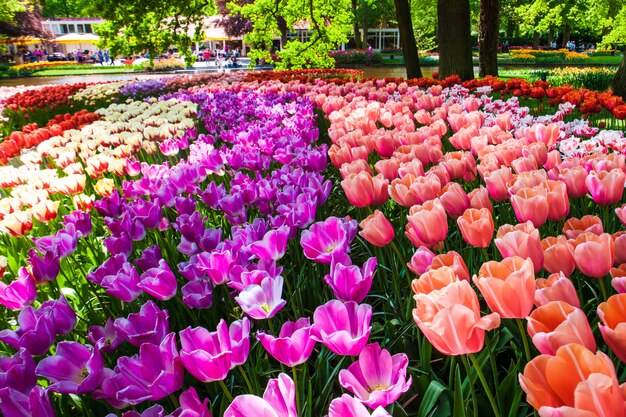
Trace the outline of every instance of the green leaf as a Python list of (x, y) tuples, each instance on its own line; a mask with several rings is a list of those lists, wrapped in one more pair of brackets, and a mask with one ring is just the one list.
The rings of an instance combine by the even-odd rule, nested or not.
[(455, 368), (454, 384), (453, 399), (453, 412), (452, 417), (466, 417), (465, 404), (463, 396), (462, 386), (462, 382), (459, 368), (458, 364)]
[(441, 395), (446, 391), (447, 387), (437, 381), (431, 381), (424, 395), (418, 412), (418, 416), (426, 416), (432, 411), (438, 400)]

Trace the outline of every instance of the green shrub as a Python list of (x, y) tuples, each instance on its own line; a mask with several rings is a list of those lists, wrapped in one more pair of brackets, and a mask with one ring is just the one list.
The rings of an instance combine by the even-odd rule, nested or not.
[(376, 52), (370, 53), (366, 51), (341, 51), (330, 54), (332, 58), (333, 57), (337, 66), (354, 65), (375, 65), (383, 63), (383, 57), (381, 53)]

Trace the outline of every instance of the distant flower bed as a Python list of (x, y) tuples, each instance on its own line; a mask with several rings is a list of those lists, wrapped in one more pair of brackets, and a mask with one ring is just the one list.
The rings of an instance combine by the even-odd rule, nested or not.
[(153, 65), (150, 65), (150, 60), (137, 65), (133, 65), (133, 69), (136, 71), (148, 70), (149, 71), (166, 71), (178, 69), (182, 69), (186, 66), (179, 60), (174, 58), (169, 58), (167, 59), (153, 60)]
[(77, 63), (70, 61), (55, 61), (49, 62), (46, 61), (42, 62), (36, 62), (28, 63), (17, 65), (10, 67), (11, 70), (20, 71), (27, 70), (32, 71), (36, 71), (44, 69), (63, 67), (72, 67), (77, 65)]
[(513, 63), (532, 64), (549, 64), (572, 63), (583, 63), (589, 58), (588, 54), (573, 52), (566, 50), (568, 49), (550, 50), (516, 49), (518, 50), (511, 50), (511, 60)]

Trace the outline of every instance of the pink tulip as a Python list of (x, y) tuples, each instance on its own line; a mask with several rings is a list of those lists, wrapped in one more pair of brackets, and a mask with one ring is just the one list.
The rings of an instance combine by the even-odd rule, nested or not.
[(573, 198), (584, 196), (588, 191), (586, 183), (587, 172), (583, 166), (575, 166), (573, 167), (560, 170), (558, 175), (558, 179), (566, 183), (568, 195)]
[[(420, 206), (412, 206), (407, 217), (408, 221), (406, 229), (407, 235), (417, 247), (421, 246), (434, 247), (445, 239), (448, 233), (447, 215), (444, 208), (439, 199), (435, 199), (427, 202)], [(422, 244), (415, 244), (420, 242)]]
[(395, 233), (393, 226), (380, 210), (375, 210), (375, 212), (362, 221), (359, 225), (362, 230), (358, 234), (373, 246), (384, 247), (394, 239)]
[(580, 302), (574, 286), (571, 280), (562, 273), (553, 273), (546, 279), (537, 278), (535, 282), (536, 288), (534, 297), (535, 305), (538, 307), (547, 304), (552, 301), (563, 301), (575, 307), (580, 308)]
[(323, 344), (334, 353), (339, 355), (352, 356), (358, 355), (366, 344), (371, 331), (370, 323), (372, 314), (372, 307), (368, 304), (360, 304), (350, 301), (344, 303), (338, 300), (332, 300), (317, 308), (314, 313), (314, 323), (311, 329), (311, 337), (315, 340)]
[(380, 407), (385, 407), (395, 402), (405, 392), (410, 388), (412, 381), (411, 377), (407, 379), (406, 375), (409, 361), (407, 355), (400, 353), (392, 356), (386, 349), (381, 349), (378, 343), (372, 343), (364, 347), (359, 356), (358, 361), (354, 362), (346, 369), (341, 370), (339, 374), (339, 381), (342, 387), (354, 394), (362, 403), (373, 409)]
[(596, 278), (601, 278), (608, 274), (614, 263), (615, 247), (611, 234), (605, 233), (598, 236), (590, 232), (586, 232), (577, 236), (577, 238), (568, 240), (568, 248), (573, 257), (578, 268), (584, 275)]
[(489, 195), (497, 202), (502, 201), (509, 197), (508, 187), (510, 182), (513, 180), (513, 173), (509, 167), (504, 167), (485, 175), (484, 178)]
[(542, 187), (538, 186), (536, 187), (530, 187), (522, 188), (510, 197), (511, 203), (517, 218), (520, 223), (531, 221), (535, 227), (539, 227), (545, 223), (548, 217), (549, 209), (547, 190)]
[(423, 274), (430, 266), (434, 257), (437, 256), (431, 250), (424, 246), (420, 246), (416, 251), (412, 257), (410, 263), (407, 264), (408, 268), (417, 275)]
[(237, 396), (225, 411), (224, 417), (297, 417), (296, 394), (296, 388), (292, 379), (282, 372), (276, 379), (270, 379), (262, 398), (249, 394)]
[(455, 219), (462, 215), (466, 209), (470, 208), (470, 201), (468, 196), (460, 184), (454, 182), (450, 182), (443, 187), (439, 196), (440, 201), (451, 218)]
[(515, 225), (504, 225), (499, 228), (494, 242), (503, 258), (518, 256), (525, 259), (530, 258), (533, 262), (534, 270), (538, 272), (543, 267), (544, 257), (539, 232), (529, 220), (528, 222)]
[(330, 405), (328, 417), (392, 417), (384, 408), (380, 407), (370, 414), (366, 407), (358, 400), (346, 394), (341, 397), (333, 400)]
[(267, 277), (263, 279), (259, 285), (251, 285), (239, 293), (235, 300), (246, 314), (252, 318), (258, 320), (271, 318), (286, 305), (286, 301), (281, 298), (284, 279), (280, 275), (276, 277)]
[(266, 350), (271, 355), (280, 362), (290, 367), (294, 367), (307, 361), (311, 354), (315, 345), (315, 341), (311, 337), (311, 328), (309, 318), (301, 318), (294, 322), (288, 321), (283, 324), (278, 337), (261, 332), (257, 333), (257, 338)]
[(601, 205), (605, 205), (614, 204), (620, 201), (623, 195), (626, 178), (626, 174), (619, 168), (615, 168), (609, 172), (605, 171), (597, 172), (594, 171), (590, 172), (585, 181), (585, 183), (594, 202)]
[(340, 263), (333, 263), (331, 266), (331, 273), (325, 276), (324, 280), (331, 288), (336, 298), (343, 301), (354, 301), (358, 303), (362, 302), (368, 294), (371, 287), (377, 261), (375, 257), (371, 257), (365, 263), (362, 268), (354, 265), (344, 265)]

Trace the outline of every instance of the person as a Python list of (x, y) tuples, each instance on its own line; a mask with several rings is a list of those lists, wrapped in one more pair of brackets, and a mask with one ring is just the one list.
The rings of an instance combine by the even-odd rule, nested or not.
[(367, 46), (367, 49), (368, 55), (371, 55), (373, 50), (372, 51), (372, 47), (369, 43)]
[(509, 51), (509, 42), (506, 38), (503, 45), (502, 53), (508, 53)]
[(103, 65), (104, 57), (103, 51), (100, 49), (99, 48), (97, 52), (99, 64), (102, 66)]
[(109, 53), (108, 49), (105, 49), (104, 53), (103, 54), (104, 58), (104, 62), (108, 65), (110, 56), (109, 57)]

